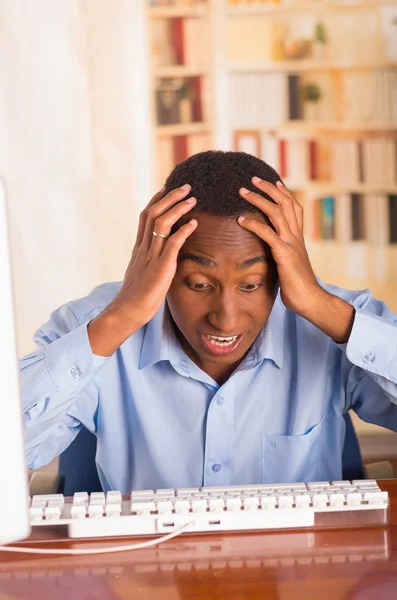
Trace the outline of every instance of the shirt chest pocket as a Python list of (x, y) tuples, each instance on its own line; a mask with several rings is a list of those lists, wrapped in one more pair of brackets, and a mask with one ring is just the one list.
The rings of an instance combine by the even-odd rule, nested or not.
[(327, 466), (322, 456), (322, 443), (326, 440), (322, 440), (323, 419), (305, 434), (301, 435), (261, 435), (262, 464), (262, 477), (263, 483), (283, 483), (316, 481), (323, 480), (323, 476), (327, 471)]

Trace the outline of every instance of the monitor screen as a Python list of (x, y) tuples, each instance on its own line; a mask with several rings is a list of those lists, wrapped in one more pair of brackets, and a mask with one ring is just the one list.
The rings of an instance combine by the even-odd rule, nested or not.
[(27, 469), (26, 465), (19, 380), (12, 286), (12, 282), (7, 215), (6, 196), (4, 185), (0, 178), (0, 409), (2, 428), (0, 438), (0, 545), (26, 538), (29, 534)]

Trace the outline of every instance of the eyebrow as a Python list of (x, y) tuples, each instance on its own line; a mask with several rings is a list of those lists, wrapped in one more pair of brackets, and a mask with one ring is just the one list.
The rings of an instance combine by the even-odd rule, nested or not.
[[(188, 253), (184, 253), (179, 256), (179, 262), (190, 261), (195, 262), (195, 263), (208, 268), (216, 268), (217, 264), (213, 261), (205, 257), (200, 256), (193, 254)], [(236, 265), (240, 270), (246, 270), (258, 263), (267, 263), (267, 259), (264, 255), (260, 255), (246, 260), (241, 263)]]

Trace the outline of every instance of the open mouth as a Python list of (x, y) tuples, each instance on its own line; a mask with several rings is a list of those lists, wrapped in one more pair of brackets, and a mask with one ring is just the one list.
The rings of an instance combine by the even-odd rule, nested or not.
[(206, 334), (200, 334), (204, 344), (207, 350), (214, 354), (226, 354), (234, 351), (240, 343), (242, 339), (243, 335), (240, 334), (232, 336), (218, 336)]

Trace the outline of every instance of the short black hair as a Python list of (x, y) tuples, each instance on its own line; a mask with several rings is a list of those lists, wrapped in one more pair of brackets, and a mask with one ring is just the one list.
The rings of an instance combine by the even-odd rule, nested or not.
[(234, 217), (246, 212), (261, 212), (257, 208), (240, 196), (239, 189), (243, 187), (256, 192), (274, 202), (268, 195), (261, 191), (250, 181), (254, 175), (273, 184), (281, 179), (276, 170), (262, 160), (250, 154), (242, 152), (210, 150), (196, 154), (176, 166), (166, 180), (166, 193), (187, 183), (193, 187), (189, 195), (198, 199), (194, 210), (198, 212), (207, 212), (219, 216)]

